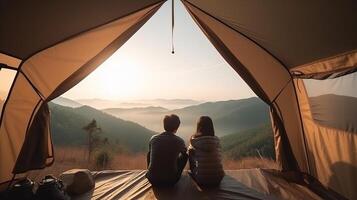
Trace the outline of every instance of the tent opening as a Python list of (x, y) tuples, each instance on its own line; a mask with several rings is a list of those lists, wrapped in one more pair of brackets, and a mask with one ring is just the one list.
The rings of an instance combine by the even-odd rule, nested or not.
[[(71, 164), (77, 161), (88, 169), (90, 164), (98, 169), (107, 169), (119, 153), (128, 155), (119, 162), (127, 167), (136, 154), (145, 163), (144, 153), (150, 136), (163, 130), (158, 116), (173, 112), (182, 117), (181, 134), (187, 139), (195, 130), (195, 122), (200, 115), (207, 115), (213, 118), (217, 134), (221, 137), (223, 153), (232, 160), (248, 156), (275, 158), (278, 170), (253, 169), (228, 172), (224, 179), (227, 187), (216, 191), (217, 198), (228, 193), (237, 196), (252, 195), (256, 199), (269, 199), (266, 197), (325, 199), (356, 199), (355, 182), (357, 178), (355, 103), (356, 96), (354, 90), (357, 61), (356, 19), (356, 4), (352, 1), (321, 1), (312, 3), (298, 2), (293, 3), (219, 0), (187, 0), (166, 2), (162, 0), (115, 0), (107, 2), (78, 0), (76, 1), (32, 2), (6, 1), (0, 5), (0, 89), (1, 104), (0, 131), (0, 157), (6, 162), (0, 162), (0, 196), (15, 180), (29, 171), (40, 169), (63, 171), (69, 166), (63, 163), (64, 169), (53, 165), (55, 158)], [(124, 197), (155, 194), (155, 189), (149, 191), (143, 171), (115, 172), (120, 179), (128, 175), (136, 182), (140, 178), (139, 193), (135, 188)], [(244, 187), (236, 189), (238, 179), (253, 189), (246, 193)], [(109, 191), (101, 188), (93, 194), (105, 198)], [(53, 146), (69, 146), (70, 150), (58, 149), (59, 155), (53, 152)], [(119, 187), (117, 191), (127, 191), (127, 187)], [(201, 198), (206, 193), (194, 193)], [(153, 23), (154, 19), (160, 19), (161, 23)], [(179, 28), (191, 24), (196, 24), (188, 28)], [(181, 196), (174, 196), (180, 199), (188, 199)], [(244, 81), (238, 79), (237, 72)], [(253, 194), (256, 188), (260, 193)], [(76, 149), (80, 144), (84, 148)], [(68, 8), (65, 13), (61, 8)]]
[[(198, 117), (205, 115), (210, 116), (213, 120), (216, 135), (221, 138), (225, 169), (256, 168), (278, 168), (275, 159), (274, 142), (269, 113), (269, 106), (257, 97), (249, 87), (219, 54), (190, 17), (181, 3), (176, 2), (175, 44), (175, 54), (171, 55), (170, 48), (171, 35), (170, 20), (165, 17), (171, 12), (169, 4), (164, 4), (160, 10), (118, 50), (91, 74), (77, 85), (60, 97), (53, 100), (49, 105), (51, 113), (51, 126), (52, 138), (55, 151), (55, 162), (53, 166), (38, 172), (33, 172), (33, 176), (41, 177), (45, 173), (51, 173), (56, 174), (72, 168), (89, 168), (94, 170), (107, 169), (146, 169), (146, 154), (150, 137), (163, 131), (162, 118), (168, 114), (177, 114), (182, 120), (177, 134), (184, 139), (188, 146), (190, 136), (195, 132)], [(94, 149), (88, 164), (88, 131), (84, 128), (92, 123), (94, 127), (100, 128), (93, 138)], [(166, 25), (167, 29), (156, 29)]]

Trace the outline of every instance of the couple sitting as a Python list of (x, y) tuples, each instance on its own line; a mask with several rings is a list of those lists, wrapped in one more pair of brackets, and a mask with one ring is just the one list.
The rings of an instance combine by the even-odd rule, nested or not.
[(165, 132), (155, 135), (150, 139), (149, 148), (149, 152), (147, 157), (148, 169), (146, 176), (151, 184), (155, 186), (172, 186), (177, 183), (180, 178), (187, 161), (189, 159), (191, 177), (201, 186), (218, 186), (224, 175), (223, 168), (221, 162), (220, 143), (218, 137), (214, 136), (214, 130), (212, 121), (210, 117), (203, 116), (198, 120), (196, 133), (191, 136), (189, 148), (186, 148), (184, 140), (175, 135), (180, 125), (180, 118), (176, 115), (165, 116), (163, 121)]

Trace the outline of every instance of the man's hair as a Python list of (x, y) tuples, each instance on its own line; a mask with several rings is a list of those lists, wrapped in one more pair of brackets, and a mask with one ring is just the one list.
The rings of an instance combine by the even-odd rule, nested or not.
[(180, 120), (178, 116), (174, 114), (170, 114), (172, 115), (167, 115), (165, 116), (163, 121), (164, 125), (164, 130), (168, 132), (173, 132), (178, 129), (178, 128), (180, 124)]

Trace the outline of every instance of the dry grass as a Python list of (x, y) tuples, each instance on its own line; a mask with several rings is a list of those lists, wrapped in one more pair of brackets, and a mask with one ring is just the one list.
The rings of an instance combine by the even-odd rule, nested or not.
[(257, 168), (270, 169), (278, 169), (278, 165), (277, 164), (274, 160), (270, 159), (254, 157), (248, 157), (238, 160), (233, 160), (228, 158), (224, 158), (223, 163), (224, 169), (234, 170), (241, 169)]
[[(59, 176), (63, 172), (75, 168), (84, 168), (92, 170), (102, 170), (102, 168), (96, 166), (94, 159), (89, 164), (87, 161), (87, 150), (83, 147), (56, 147), (55, 150), (55, 161), (52, 166), (42, 170), (36, 170), (29, 173), (29, 177), (37, 181), (38, 181), (47, 174), (51, 174), (55, 176)], [(110, 162), (106, 169), (126, 169), (130, 170), (135, 169), (146, 169), (146, 153), (135, 154), (121, 153), (116, 154), (112, 154)], [(228, 158), (224, 158), (223, 163), (225, 169), (235, 170), (235, 169), (258, 168), (262, 168), (277, 169), (278, 167), (274, 161), (270, 159), (264, 159), (258, 158), (251, 157), (238, 160), (233, 160)]]

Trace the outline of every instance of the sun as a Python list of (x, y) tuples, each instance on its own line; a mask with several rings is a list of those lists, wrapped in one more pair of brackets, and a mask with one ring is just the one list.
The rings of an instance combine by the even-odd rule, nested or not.
[(142, 86), (143, 82), (143, 72), (142, 67), (138, 66), (130, 61), (130, 59), (122, 59), (114, 57), (115, 58), (109, 59), (100, 66), (94, 73), (93, 81), (98, 82), (100, 91), (104, 99), (105, 98), (110, 99), (127, 98), (132, 96), (139, 91)]

